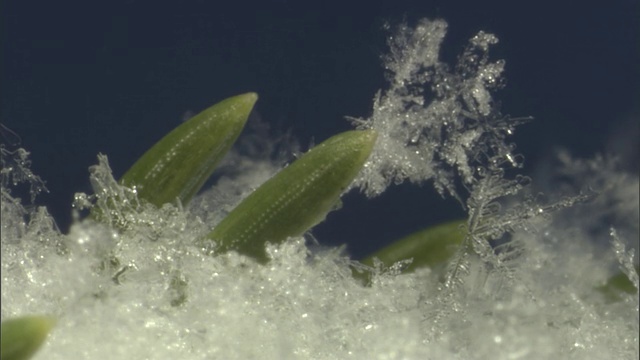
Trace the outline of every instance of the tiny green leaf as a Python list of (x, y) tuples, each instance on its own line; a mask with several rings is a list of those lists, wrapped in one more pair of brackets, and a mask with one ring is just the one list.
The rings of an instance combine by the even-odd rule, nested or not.
[(263, 263), (268, 261), (265, 249), (265, 242), (277, 243), (283, 241), (288, 237), (301, 235), (325, 218), (326, 214), (336, 206), (342, 193), (357, 175), (369, 156), (377, 136), (373, 130), (365, 131), (348, 131), (332, 137), (312, 149), (296, 161), (281, 171), (257, 189), (244, 200), (209, 234), (208, 238), (215, 241), (219, 252), (234, 250), (254, 258)]
[(228, 151), (239, 135), (257, 99), (257, 93), (247, 93), (226, 99), (205, 110), (170, 132), (145, 153), (122, 177), (121, 183), (129, 187), (135, 186), (139, 197), (157, 206), (173, 201), (177, 198), (184, 204), (188, 203), (210, 176), (217, 164)]
[(2, 322), (1, 329), (0, 360), (18, 360), (29, 359), (38, 349), (42, 344), (55, 323), (54, 318), (43, 316), (27, 316), (18, 318), (9, 319)]
[[(623, 300), (621, 294), (625, 293), (630, 294), (637, 293), (638, 291), (631, 280), (630, 281), (628, 277), (625, 273), (620, 273), (610, 278), (604, 285), (595, 288), (603, 294), (608, 302), (615, 302)], [(636, 272), (640, 274), (640, 267), (636, 266)]]
[(432, 267), (446, 263), (454, 254), (464, 239), (465, 233), (462, 227), (466, 222), (466, 220), (459, 220), (442, 224), (419, 231), (399, 240), (367, 257), (360, 262), (366, 265), (373, 266), (373, 259), (377, 258), (386, 266), (390, 266), (399, 261), (409, 259), (413, 259), (412, 263), (403, 271), (413, 271), (414, 269), (427, 266)]

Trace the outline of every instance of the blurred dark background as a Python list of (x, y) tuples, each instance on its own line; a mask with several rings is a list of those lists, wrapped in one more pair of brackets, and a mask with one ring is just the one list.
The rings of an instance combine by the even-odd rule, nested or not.
[[(507, 60), (507, 87), (498, 93), (505, 114), (536, 117), (534, 122), (522, 126), (514, 139), (527, 161), (527, 173), (546, 160), (558, 145), (579, 156), (587, 157), (606, 150), (610, 143), (631, 144), (632, 154), (637, 151), (637, 125), (640, 120), (640, 1), (617, 0), (589, 5), (555, 1), (516, 2), (478, 1), (261, 1), (83, 1), (5, 0), (0, 3), (1, 50), (0, 81), (0, 122), (22, 137), (22, 146), (32, 152), (32, 170), (46, 180), (50, 193), (39, 196), (37, 203), (47, 205), (64, 232), (69, 226), (73, 192), (89, 191), (87, 167), (96, 163), (97, 153), (106, 153), (117, 178), (152, 144), (180, 123), (187, 112), (199, 111), (227, 97), (252, 90), (261, 95), (255, 111), (276, 130), (291, 130), (304, 148), (350, 127), (344, 116), (369, 116), (374, 92), (386, 86), (380, 56), (386, 52), (384, 23), (397, 24), (405, 19), (411, 24), (423, 17), (445, 19), (450, 25), (443, 49), (443, 56), (452, 60), (479, 29), (495, 33), (501, 41), (493, 50), (494, 58)], [(441, 198), (430, 188), (407, 185), (392, 187), (387, 194), (371, 201), (356, 193), (346, 197), (342, 211), (333, 213), (313, 233), (324, 244), (348, 243), (351, 253), (359, 257), (383, 244), (430, 225), (460, 217), (464, 214), (456, 201)]]

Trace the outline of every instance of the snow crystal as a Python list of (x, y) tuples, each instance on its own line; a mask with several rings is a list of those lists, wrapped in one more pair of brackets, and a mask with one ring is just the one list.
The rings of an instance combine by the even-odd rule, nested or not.
[(633, 249), (627, 251), (624, 242), (622, 242), (614, 228), (611, 228), (610, 232), (612, 245), (614, 251), (617, 259), (620, 265), (622, 271), (631, 281), (636, 289), (640, 289), (640, 285), (637, 272), (634, 267), (634, 261), (635, 253)]
[[(360, 176), (355, 183), (370, 196), (378, 195), (392, 183), (398, 184), (406, 180), (418, 184), (432, 179), (436, 188), (441, 194), (450, 194), (462, 202), (462, 198), (456, 189), (455, 180), (459, 175), (464, 185), (470, 184), (474, 174), (474, 165), (483, 161), (496, 150), (511, 149), (511, 145), (504, 143), (505, 136), (512, 133), (522, 119), (511, 119), (500, 115), (493, 102), (491, 92), (502, 86), (501, 75), (505, 64), (503, 60), (491, 61), (488, 54), (490, 46), (499, 42), (494, 35), (482, 32), (473, 37), (453, 68), (439, 60), (440, 46), (446, 31), (446, 22), (421, 20), (414, 29), (403, 23), (389, 40), (390, 54), (384, 58), (390, 84), (389, 89), (376, 95), (372, 117), (368, 119), (350, 119), (359, 128), (369, 128), (377, 130), (379, 134), (373, 153)], [(511, 151), (502, 151), (515, 166), (519, 165)]]
[(22, 148), (12, 151), (6, 148), (5, 144), (0, 144), (1, 163), (0, 176), (2, 188), (8, 191), (10, 184), (15, 186), (21, 183), (26, 183), (30, 186), (31, 203), (35, 198), (39, 193), (48, 191), (43, 180), (31, 172), (30, 167), (29, 152)]

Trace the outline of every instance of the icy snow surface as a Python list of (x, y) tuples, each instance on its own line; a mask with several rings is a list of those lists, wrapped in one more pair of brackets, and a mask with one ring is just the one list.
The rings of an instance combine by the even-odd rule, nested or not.
[[(221, 255), (198, 246), (196, 241), (247, 192), (273, 173), (274, 165), (265, 159), (240, 165), (242, 171), (221, 179), (216, 186), (184, 209), (169, 204), (159, 209), (139, 204), (130, 190), (120, 187), (111, 175), (105, 155), (92, 170), (91, 180), (98, 199), (78, 193), (77, 208), (94, 203), (111, 214), (110, 225), (87, 220), (75, 222), (69, 234), (61, 234), (44, 208), (27, 206), (15, 197), (15, 188), (21, 181), (32, 186), (32, 195), (44, 188), (40, 179), (28, 170), (28, 153), (2, 148), (2, 319), (29, 314), (54, 314), (59, 321), (36, 359), (583, 359), (634, 359), (638, 357), (638, 295), (625, 295), (619, 302), (609, 302), (594, 289), (619, 270), (634, 277), (636, 243), (624, 242), (637, 237), (637, 210), (628, 199), (638, 197), (638, 174), (624, 174), (604, 161), (592, 163), (609, 179), (594, 201), (582, 205), (580, 196), (544, 203), (536, 197), (519, 195), (529, 187), (527, 178), (507, 179), (503, 168), (518, 168), (520, 161), (505, 140), (519, 122), (500, 115), (490, 98), (505, 62), (488, 60), (488, 47), (498, 41), (493, 35), (480, 33), (472, 39), (454, 69), (438, 61), (439, 47), (447, 28), (443, 21), (421, 21), (415, 29), (404, 25), (390, 37), (391, 52), (386, 61), (391, 87), (376, 97), (372, 119), (353, 119), (358, 126), (380, 131), (379, 144), (357, 184), (372, 196), (394, 182), (432, 180), (439, 191), (457, 197), (469, 211), (469, 240), (477, 254), (457, 255), (444, 283), (428, 269), (405, 275), (391, 269), (370, 269), (374, 274), (370, 287), (352, 277), (352, 261), (335, 248), (309, 252), (302, 237), (268, 249), (272, 260), (266, 267), (233, 253)], [(580, 177), (578, 161), (567, 159), (562, 175)], [(595, 222), (617, 227), (609, 234), (591, 230)], [(510, 240), (492, 250), (485, 240), (504, 240), (505, 233)], [(121, 200), (116, 207), (109, 199), (115, 197)], [(614, 216), (616, 224), (605, 223)]]

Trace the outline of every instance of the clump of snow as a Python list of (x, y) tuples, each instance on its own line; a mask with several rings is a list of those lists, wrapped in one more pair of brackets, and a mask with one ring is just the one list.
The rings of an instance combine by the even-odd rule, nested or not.
[(504, 138), (512, 133), (521, 120), (501, 116), (492, 99), (491, 92), (502, 87), (501, 74), (506, 63), (502, 60), (489, 60), (489, 47), (499, 41), (494, 35), (482, 32), (473, 37), (459, 58), (456, 66), (452, 67), (439, 59), (440, 47), (448, 25), (443, 21), (421, 20), (414, 29), (403, 23), (389, 39), (390, 53), (384, 59), (390, 85), (388, 89), (377, 94), (374, 100), (373, 115), (367, 119), (350, 118), (358, 128), (376, 129), (379, 134), (377, 143), (371, 156), (356, 184), (370, 196), (380, 195), (391, 183), (400, 183), (406, 180), (419, 184), (432, 179), (435, 187), (441, 194), (449, 194), (463, 201), (455, 185), (458, 178), (464, 186), (473, 182), (474, 166), (486, 160), (488, 154), (501, 150), (513, 165), (519, 165), (519, 160), (515, 155), (511, 155), (512, 145), (503, 143)]
[[(402, 275), (396, 267), (372, 269), (371, 285), (365, 285), (351, 274), (354, 267), (361, 268), (336, 248), (311, 252), (301, 237), (267, 248), (271, 261), (265, 266), (232, 252), (221, 255), (199, 244), (217, 218), (274, 170), (273, 159), (249, 160), (240, 154), (231, 155), (228, 165), (242, 172), (227, 175), (218, 186), (184, 209), (178, 203), (156, 208), (138, 201), (134, 190), (120, 186), (112, 176), (106, 156), (101, 156), (90, 177), (95, 195), (76, 195), (76, 212), (92, 206), (97, 216), (74, 222), (69, 234), (61, 234), (44, 208), (26, 206), (13, 193), (13, 174), (30, 174), (26, 155), (10, 169), (5, 167), (17, 152), (2, 151), (2, 319), (31, 314), (54, 314), (59, 321), (36, 359), (116, 358), (237, 359), (547, 359), (633, 359), (638, 357), (638, 294), (621, 294), (622, 301), (610, 303), (595, 289), (621, 268), (637, 286), (637, 275), (633, 276), (636, 256), (628, 238), (614, 232), (606, 237), (614, 245), (603, 250), (599, 234), (586, 230), (594, 219), (567, 208), (585, 199), (582, 195), (545, 202), (534, 196), (520, 197), (530, 186), (528, 177), (505, 177), (505, 169), (521, 163), (505, 139), (519, 122), (499, 115), (489, 94), (498, 86), (503, 62), (490, 62), (485, 54), (497, 38), (482, 32), (472, 39), (454, 71), (438, 61), (438, 52), (447, 24), (424, 20), (415, 29), (403, 25), (391, 39), (391, 54), (386, 62), (393, 82), (390, 89), (377, 97), (372, 118), (359, 121), (360, 126), (378, 129), (380, 142), (358, 184), (374, 195), (393, 182), (433, 180), (437, 189), (467, 201), (471, 247), (453, 259), (446, 283), (428, 269)], [(593, 201), (586, 205), (628, 211), (626, 200), (601, 190), (606, 202)], [(619, 178), (615, 171), (603, 163), (596, 168), (608, 176)], [(18, 178), (28, 184), (39, 181), (35, 175)], [(455, 188), (457, 180), (470, 192), (467, 196)], [(619, 220), (615, 225), (622, 228), (632, 217)]]

